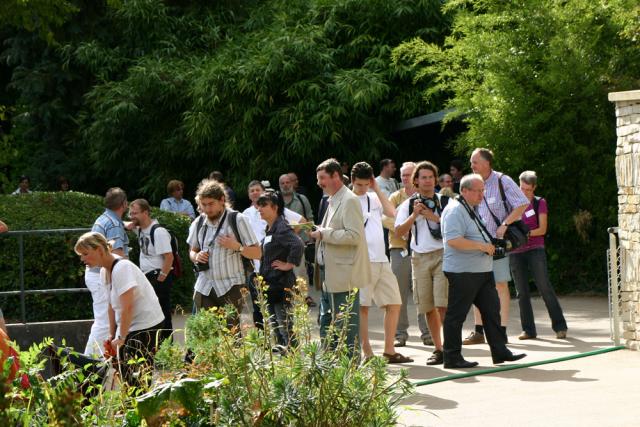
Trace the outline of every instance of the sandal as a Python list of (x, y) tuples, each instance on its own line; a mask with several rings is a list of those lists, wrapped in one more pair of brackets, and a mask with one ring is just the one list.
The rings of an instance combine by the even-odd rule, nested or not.
[(407, 363), (414, 362), (412, 361), (414, 360), (399, 353), (392, 354), (384, 353), (383, 354), (389, 364), (394, 364)]

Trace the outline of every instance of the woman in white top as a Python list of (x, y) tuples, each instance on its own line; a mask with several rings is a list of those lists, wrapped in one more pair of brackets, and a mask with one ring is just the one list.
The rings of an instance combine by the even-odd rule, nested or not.
[(151, 285), (140, 269), (130, 261), (113, 255), (109, 244), (102, 234), (95, 232), (90, 232), (82, 235), (77, 242), (74, 249), (84, 263), (90, 267), (101, 267), (100, 273), (101, 281), (106, 288), (109, 295), (108, 315), (110, 328), (108, 341), (113, 349), (117, 349), (120, 359), (124, 362), (122, 366), (125, 370), (125, 378), (130, 384), (135, 382), (133, 372), (138, 365), (127, 365), (126, 359), (144, 357), (148, 363), (152, 365), (152, 358), (158, 331), (162, 327), (164, 316), (157, 298)]

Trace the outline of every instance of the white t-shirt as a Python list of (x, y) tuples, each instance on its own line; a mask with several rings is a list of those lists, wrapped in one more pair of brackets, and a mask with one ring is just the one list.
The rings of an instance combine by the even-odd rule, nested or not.
[(389, 178), (385, 178), (381, 176), (375, 177), (375, 179), (379, 186), (381, 190), (386, 196), (387, 198), (394, 192), (398, 190), (402, 187), (393, 177)]
[(144, 229), (136, 230), (137, 235), (140, 248), (140, 269), (145, 273), (162, 268), (164, 261), (163, 254), (172, 253), (171, 244), (171, 237), (169, 233), (164, 227), (160, 227), (155, 230), (153, 243), (152, 244), (150, 233), (153, 226), (159, 222), (154, 219), (149, 226)]
[(129, 328), (129, 332), (146, 329), (157, 325), (164, 320), (164, 316), (154, 289), (140, 269), (130, 261), (125, 259), (120, 259), (113, 268), (112, 277), (112, 283), (106, 283), (106, 268), (101, 268), (101, 281), (107, 285), (109, 290), (110, 303), (115, 313), (117, 327), (117, 331), (116, 335), (120, 335), (120, 321), (122, 313), (122, 308), (120, 300), (120, 296), (130, 289), (133, 289), (134, 297), (133, 296), (132, 319), (131, 324)]
[[(427, 220), (422, 216), (418, 216), (411, 228), (411, 240), (410, 244), (411, 250), (417, 253), (428, 253), (436, 250), (443, 249), (443, 245), (442, 240), (438, 240), (434, 239), (428, 227)], [(409, 217), (409, 203), (414, 201), (410, 198), (406, 200), (397, 208), (395, 224), (396, 227), (404, 223)], [(431, 223), (431, 227), (435, 228), (440, 226), (436, 223)], [(418, 240), (416, 243), (416, 228), (417, 227)]]
[(367, 193), (364, 195), (358, 196), (362, 209), (365, 225), (365, 235), (367, 243), (370, 262), (384, 262), (388, 261), (385, 251), (384, 237), (382, 225), (382, 221), (383, 207), (376, 193)]

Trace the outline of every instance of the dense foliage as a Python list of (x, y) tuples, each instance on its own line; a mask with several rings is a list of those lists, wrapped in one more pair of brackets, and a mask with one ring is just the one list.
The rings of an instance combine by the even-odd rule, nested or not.
[(415, 66), (417, 78), (435, 83), (424, 93), (428, 100), (431, 96), (448, 97), (447, 106), (456, 110), (450, 117), (464, 120), (469, 129), (456, 142), (456, 150), (466, 155), (475, 147), (483, 146), (493, 149), (497, 157), (495, 168), (516, 178), (524, 170), (537, 170), (539, 177), (539, 192), (549, 200), (550, 252), (556, 286), (563, 290), (604, 290), (606, 285), (604, 256), (607, 239), (606, 228), (616, 224), (615, 125), (614, 106), (606, 100), (609, 91), (637, 89), (639, 84), (640, 54), (638, 47), (638, 33), (640, 26), (640, 9), (636, 2), (624, 0), (608, 1), (575, 0), (570, 2), (554, 0), (526, 0), (514, 2), (487, 0), (457, 0), (446, 3), (446, 11), (454, 16), (452, 32), (442, 47), (417, 38), (395, 49), (394, 56), (396, 62)]
[[(22, 353), (22, 367), (17, 380), (7, 385), (0, 373), (0, 424), (5, 425), (28, 426), (62, 425), (175, 426), (343, 426), (392, 426), (396, 424), (398, 403), (413, 390), (405, 371), (389, 372), (384, 358), (379, 357), (360, 363), (359, 359), (349, 357), (345, 343), (346, 330), (334, 331), (341, 338), (332, 350), (313, 338), (310, 332), (313, 324), (304, 300), (305, 290), (299, 289), (292, 304), (297, 345), (283, 354), (273, 352), (269, 324), (264, 331), (253, 328), (243, 330), (242, 337), (237, 329), (227, 329), (227, 314), (222, 308), (203, 311), (189, 318), (186, 331), (188, 347), (192, 350), (193, 362), (184, 363), (185, 346), (165, 341), (156, 355), (154, 371), (146, 370), (139, 388), (122, 384), (114, 390), (103, 388), (101, 379), (81, 367), (68, 366), (61, 374), (45, 381), (39, 373), (38, 354), (41, 346), (34, 346), (30, 351)], [(21, 389), (20, 380), (23, 373), (27, 374), (32, 386), (28, 389)], [(267, 315), (264, 297), (261, 306), (266, 319)]]
[[(104, 211), (102, 198), (77, 192), (57, 193), (36, 192), (25, 196), (0, 196), (0, 217), (14, 230), (36, 230), (82, 228), (90, 228), (97, 217)], [(81, 232), (23, 236), (24, 250), (25, 290), (84, 287), (84, 267), (72, 248)], [(29, 322), (56, 320), (92, 319), (92, 297), (88, 294), (26, 296), (26, 315)], [(172, 294), (173, 302), (189, 309), (194, 280), (188, 255), (187, 236), (189, 221), (181, 216), (152, 207), (152, 216), (176, 234), (184, 263), (184, 276), (174, 282)], [(20, 289), (19, 278), (18, 235), (0, 235), (0, 291), (15, 291)], [(0, 306), (9, 322), (20, 319), (20, 300), (18, 296), (0, 298)], [(138, 247), (136, 237), (130, 233), (131, 259), (137, 263)]]
[[(437, 0), (358, 0), (178, 2), (155, 0), (91, 1), (73, 0), (64, 9), (43, 8), (47, 30), (56, 29), (48, 40), (30, 27), (15, 32), (16, 20), (4, 20), (6, 39), (2, 59), (10, 76), (9, 93), (13, 95), (12, 134), (21, 147), (19, 160), (11, 166), (12, 178), (27, 171), (41, 187), (49, 187), (57, 175), (71, 176), (72, 186), (99, 193), (108, 185), (119, 185), (133, 193), (140, 192), (151, 198), (162, 196), (168, 179), (179, 177), (191, 187), (213, 169), (228, 171), (232, 185), (243, 188), (252, 177), (272, 177), (295, 166), (300, 172), (330, 155), (349, 160), (376, 159), (382, 150), (391, 148), (389, 133), (396, 122), (436, 107), (424, 105), (407, 69), (391, 64), (391, 48), (417, 35), (428, 42), (441, 42), (448, 27)], [(16, 2), (13, 8), (28, 7), (28, 3)]]

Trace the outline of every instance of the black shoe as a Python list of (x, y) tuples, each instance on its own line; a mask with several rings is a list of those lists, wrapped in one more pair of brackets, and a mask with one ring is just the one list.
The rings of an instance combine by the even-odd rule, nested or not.
[(509, 356), (502, 358), (497, 358), (493, 357), (492, 359), (494, 364), (499, 364), (505, 362), (511, 362), (519, 360), (527, 356), (526, 355), (525, 353), (515, 354), (511, 353)]
[(475, 367), (478, 365), (478, 362), (472, 362), (462, 359), (460, 359), (460, 360), (448, 362), (444, 361), (444, 368), (449, 369), (463, 369)]
[(440, 350), (435, 350), (432, 354), (428, 359), (426, 363), (426, 364), (430, 366), (443, 364), (443, 352)]

